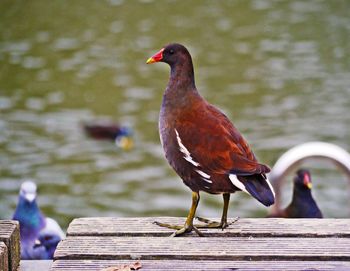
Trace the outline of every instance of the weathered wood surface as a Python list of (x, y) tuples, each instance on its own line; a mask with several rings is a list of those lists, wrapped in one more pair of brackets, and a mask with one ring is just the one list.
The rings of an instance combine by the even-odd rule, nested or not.
[(9, 270), (8, 257), (8, 251), (7, 247), (4, 242), (0, 241), (0, 271), (7, 271)]
[(281, 237), (273, 238), (249, 237), (229, 237), (225, 238), (213, 237), (192, 238), (180, 237), (176, 238), (166, 237), (121, 237), (113, 237), (109, 236), (103, 237), (86, 236), (82, 237), (68, 238), (59, 244), (59, 248), (55, 254), (55, 259), (139, 259), (176, 259), (191, 260), (195, 259), (200, 260), (256, 260), (341, 260), (350, 261), (350, 238), (285, 238)]
[(73, 220), (67, 231), (67, 238), (59, 244), (54, 256), (52, 271), (77, 270), (96, 270), (125, 263), (132, 263), (138, 260), (143, 266), (141, 270), (229, 270), (235, 269), (270, 270), (350, 270), (350, 219), (282, 219), (278, 218), (264, 219), (241, 219), (223, 231), (219, 229), (201, 229), (206, 237), (199, 237), (195, 234), (189, 234), (185, 236), (173, 238), (168, 236), (174, 231), (152, 224), (155, 220), (166, 223), (184, 224), (184, 218), (164, 217), (160, 218), (82, 218)]
[[(201, 261), (195, 260), (191, 261), (181, 260), (139, 260), (143, 267), (138, 271), (158, 271), (162, 270), (183, 271), (195, 270), (193, 271), (206, 270), (226, 271), (239, 270), (272, 271), (276, 270), (281, 271), (298, 271), (302, 270), (306, 271), (327, 270), (336, 270), (341, 271), (350, 270), (350, 262), (340, 262), (336, 261), (332, 262), (308, 261), (258, 261)], [(135, 262), (131, 260), (61, 260), (53, 262), (52, 270), (59, 270), (63, 271), (76, 270), (87, 271), (100, 270), (104, 268), (119, 266), (123, 264), (131, 264)]]
[[(18, 269), (18, 271), (49, 271), (50, 268), (52, 264), (52, 260), (21, 260), (20, 265)], [(81, 269), (76, 267), (75, 271), (76, 270), (80, 270)]]
[(0, 220), (0, 241), (4, 242), (8, 249), (8, 260), (9, 270), (15, 271), (18, 268), (20, 260), (20, 242), (19, 223), (18, 221), (8, 220)]
[[(218, 229), (201, 229), (202, 233), (211, 237), (241, 237), (245, 236), (262, 237), (350, 237), (350, 219), (285, 219), (275, 218), (263, 219), (253, 218), (251, 219), (245, 218), (239, 220), (224, 230)], [(169, 229), (152, 224), (155, 221), (160, 221), (166, 223), (184, 225), (185, 218), (170, 217), (136, 218), (106, 218), (79, 218), (72, 221), (67, 231), (67, 236), (161, 236), (168, 236), (172, 234), (174, 230)], [(192, 236), (197, 236), (194, 232)]]

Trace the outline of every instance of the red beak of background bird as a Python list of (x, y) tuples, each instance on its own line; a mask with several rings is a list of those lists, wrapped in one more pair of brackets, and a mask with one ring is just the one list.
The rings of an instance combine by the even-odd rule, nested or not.
[(146, 64), (149, 64), (161, 61), (163, 58), (163, 54), (164, 48), (162, 48), (162, 49), (147, 60)]
[(312, 185), (310, 176), (306, 173), (304, 175), (304, 185), (310, 189), (312, 188)]

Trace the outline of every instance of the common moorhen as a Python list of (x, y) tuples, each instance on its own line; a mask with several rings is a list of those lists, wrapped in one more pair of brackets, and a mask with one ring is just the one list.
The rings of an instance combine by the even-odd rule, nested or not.
[(22, 183), (20, 190), (18, 203), (14, 214), (12, 219), (19, 221), (20, 227), (21, 249), (21, 259), (25, 260), (36, 259), (47, 259), (47, 253), (39, 253), (35, 246), (35, 242), (39, 238), (41, 231), (49, 231), (53, 234), (54, 233), (60, 240), (64, 238), (64, 234), (62, 230), (58, 224), (54, 219), (46, 217), (43, 215), (36, 201), (37, 194), (36, 191), (37, 188), (35, 183), (31, 181), (26, 181)]
[(283, 210), (281, 210), (276, 213), (269, 216), (270, 217), (298, 218), (323, 218), (322, 212), (320, 210), (312, 195), (311, 191), (312, 185), (311, 179), (311, 175), (309, 171), (305, 169), (299, 169), (296, 174), (294, 178), (294, 182), (292, 202)]
[(132, 131), (129, 127), (117, 125), (116, 123), (102, 122), (100, 123), (83, 123), (83, 127), (87, 135), (95, 139), (100, 140), (107, 140), (114, 141), (117, 146), (125, 150), (130, 150), (133, 146)]
[(197, 206), (200, 199), (199, 191), (203, 191), (213, 194), (223, 194), (224, 206), (221, 221), (209, 223), (205, 226), (224, 228), (228, 227), (227, 216), (230, 194), (236, 191), (245, 191), (267, 207), (274, 203), (274, 191), (265, 175), (271, 170), (268, 166), (259, 163), (246, 141), (235, 127), (224, 114), (205, 100), (198, 92), (195, 85), (193, 64), (189, 52), (183, 45), (174, 43), (166, 46), (147, 60), (147, 64), (158, 62), (164, 62), (170, 65), (171, 69), (169, 81), (163, 97), (159, 120), (159, 129), (161, 142), (167, 159), (169, 163), (187, 186), (192, 190), (192, 205), (184, 226), (164, 224), (155, 222), (159, 225), (175, 229), (174, 237), (193, 230), (202, 235), (193, 223)]

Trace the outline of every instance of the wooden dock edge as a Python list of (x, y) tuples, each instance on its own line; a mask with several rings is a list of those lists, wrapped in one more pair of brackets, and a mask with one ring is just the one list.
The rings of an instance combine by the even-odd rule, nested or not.
[[(204, 261), (168, 260), (140, 260), (142, 267), (138, 271), (162, 271), (166, 270), (177, 271), (202, 271), (206, 270), (215, 271), (252, 270), (259, 271), (301, 271), (299, 270), (308, 271), (332, 271), (330, 270), (343, 271), (350, 270), (350, 262), (344, 261), (339, 262), (310, 261), (239, 261)], [(59, 260), (52, 263), (51, 271), (77, 271), (99, 271), (108, 268), (132, 264), (136, 262), (135, 260)]]
[(8, 262), (9, 270), (12, 271), (17, 271), (18, 267), (20, 263), (20, 234), (19, 223), (18, 221), (10, 220), (0, 220), (0, 241), (2, 241), (6, 246), (8, 250)]
[(236, 270), (350, 270), (350, 219), (320, 219), (242, 218), (224, 230), (218, 229), (201, 229), (205, 237), (199, 237), (194, 233), (187, 234), (183, 237), (169, 238), (173, 230), (156, 226), (153, 221), (175, 224), (183, 224), (186, 218), (170, 217), (155, 217), (133, 218), (94, 217), (73, 219), (67, 231), (67, 238), (60, 242), (54, 256), (54, 261), (50, 270), (55, 271), (79, 270), (86, 271), (100, 271), (105, 268), (140, 262), (142, 267), (139, 271), (162, 270), (182, 271), (187, 270), (218, 270), (223, 271)]
[(8, 250), (7, 247), (4, 242), (0, 241), (0, 270), (7, 271), (9, 270), (8, 254)]

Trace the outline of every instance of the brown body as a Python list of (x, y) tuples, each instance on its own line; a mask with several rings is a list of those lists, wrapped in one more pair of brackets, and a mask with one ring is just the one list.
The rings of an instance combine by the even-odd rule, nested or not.
[[(224, 114), (208, 103), (199, 95), (197, 91), (193, 90), (185, 96), (186, 100), (183, 106), (177, 106), (173, 109), (171, 114), (167, 114), (167, 107), (163, 106), (160, 113), (159, 127), (161, 140), (168, 162), (191, 190), (196, 191), (202, 190), (211, 193), (233, 192), (239, 189), (232, 184), (228, 177), (229, 173), (234, 171), (255, 174), (268, 172), (269, 169), (265, 166), (258, 163), (253, 153), (245, 140)], [(196, 167), (183, 158), (184, 154), (179, 150), (179, 146), (175, 129), (177, 130), (183, 144), (190, 152), (194, 161), (200, 164)], [(193, 169), (196, 168), (211, 176), (212, 185), (201, 179), (201, 175)], [(167, 100), (166, 93), (164, 99)]]
[(177, 231), (176, 235), (193, 230), (193, 220), (199, 199), (199, 190), (214, 194), (222, 192), (224, 199), (224, 208), (221, 222), (219, 226), (223, 228), (227, 226), (227, 211), (230, 193), (242, 190), (251, 195), (264, 205), (268, 206), (274, 203), (274, 197), (273, 190), (267, 179), (265, 174), (270, 171), (269, 167), (259, 163), (246, 141), (239, 132), (224, 114), (202, 98), (198, 92), (195, 85), (193, 66), (191, 56), (185, 47), (179, 44), (170, 44), (161, 50), (146, 62), (151, 63), (162, 61), (170, 65), (171, 69), (169, 81), (163, 97), (159, 120), (159, 132), (166, 159), (183, 181), (192, 191), (192, 206), (184, 227)]

